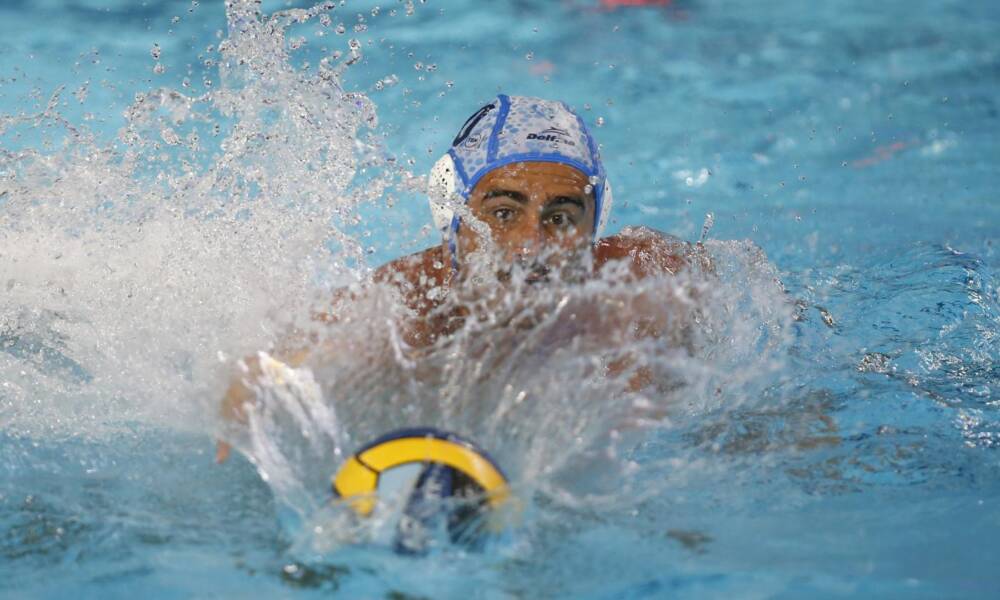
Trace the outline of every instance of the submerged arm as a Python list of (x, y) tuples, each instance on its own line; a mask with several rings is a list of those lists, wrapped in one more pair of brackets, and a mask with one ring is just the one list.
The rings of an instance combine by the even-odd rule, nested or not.
[[(600, 240), (595, 248), (595, 266), (601, 268), (606, 264), (617, 261), (624, 262), (628, 268), (627, 281), (637, 282), (649, 279), (675, 276), (683, 272), (698, 271), (709, 274), (715, 272), (702, 244), (693, 244), (644, 226), (626, 228), (619, 234)], [(690, 323), (680, 317), (697, 302), (697, 290), (688, 286), (685, 290), (686, 299), (676, 294), (663, 296), (656, 290), (648, 290), (629, 295), (629, 328), (634, 340), (653, 339), (658, 340), (670, 334), (673, 342), (693, 350), (690, 346)], [(619, 376), (631, 369), (627, 390), (633, 392), (639, 391), (654, 383), (652, 371), (632, 354), (628, 354), (608, 364), (607, 373), (610, 377)]]

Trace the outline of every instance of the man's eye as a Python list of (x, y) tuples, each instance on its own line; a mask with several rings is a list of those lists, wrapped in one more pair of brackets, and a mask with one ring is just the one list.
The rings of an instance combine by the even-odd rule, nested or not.
[(514, 210), (507, 208), (498, 208), (493, 211), (493, 216), (498, 220), (502, 222), (506, 222), (511, 220), (514, 215)]
[(569, 226), (573, 224), (571, 219), (566, 215), (562, 213), (555, 213), (548, 218), (549, 223), (558, 227), (564, 227)]

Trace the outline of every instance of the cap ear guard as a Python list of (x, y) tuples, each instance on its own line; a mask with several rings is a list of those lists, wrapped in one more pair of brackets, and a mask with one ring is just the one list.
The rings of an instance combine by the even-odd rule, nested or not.
[(451, 155), (446, 153), (442, 158), (437, 161), (431, 170), (428, 180), (428, 197), (434, 225), (440, 232), (445, 233), (451, 225), (454, 212), (452, 204), (457, 193), (457, 181), (458, 177), (455, 163)]
[[(435, 164), (432, 168), (429, 175), (427, 192), (434, 225), (443, 235), (447, 235), (453, 223), (454, 211), (458, 187), (458, 176), (456, 166), (451, 155), (446, 153)], [(610, 182), (605, 178), (600, 199), (599, 213), (595, 218), (594, 242), (600, 238), (609, 221), (613, 203), (613, 196)]]

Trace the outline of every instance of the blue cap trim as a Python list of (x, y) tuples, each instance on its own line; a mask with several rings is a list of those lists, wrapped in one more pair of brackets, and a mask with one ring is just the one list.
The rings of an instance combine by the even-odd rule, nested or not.
[(510, 108), (510, 99), (506, 94), (501, 94), (497, 97), (500, 101), (500, 109), (489, 139), (487, 153), (487, 165), (491, 165), (496, 160), (496, 156), (499, 150), (499, 134), (505, 124)]
[(468, 180), (460, 157), (453, 148), (448, 150), (448, 154), (452, 157), (455, 167), (455, 169), (463, 185), (467, 189), (460, 192), (466, 199), (468, 196)]

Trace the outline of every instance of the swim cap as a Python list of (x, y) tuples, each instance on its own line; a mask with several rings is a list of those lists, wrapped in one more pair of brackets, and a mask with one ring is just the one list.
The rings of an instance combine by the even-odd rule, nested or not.
[(576, 168), (587, 176), (594, 190), (595, 206), (594, 241), (598, 239), (607, 223), (612, 204), (611, 190), (595, 143), (581, 118), (562, 102), (522, 96), (501, 95), (481, 108), (467, 120), (453, 141), (450, 150), (432, 168), (429, 184), (430, 205), (435, 224), (442, 232), (451, 236), (450, 245), (454, 246), (454, 235), (459, 225), (459, 217), (453, 213), (456, 193), (463, 203), (468, 201), (469, 195), (481, 178), (493, 170), (515, 162), (535, 161), (560, 163)]

